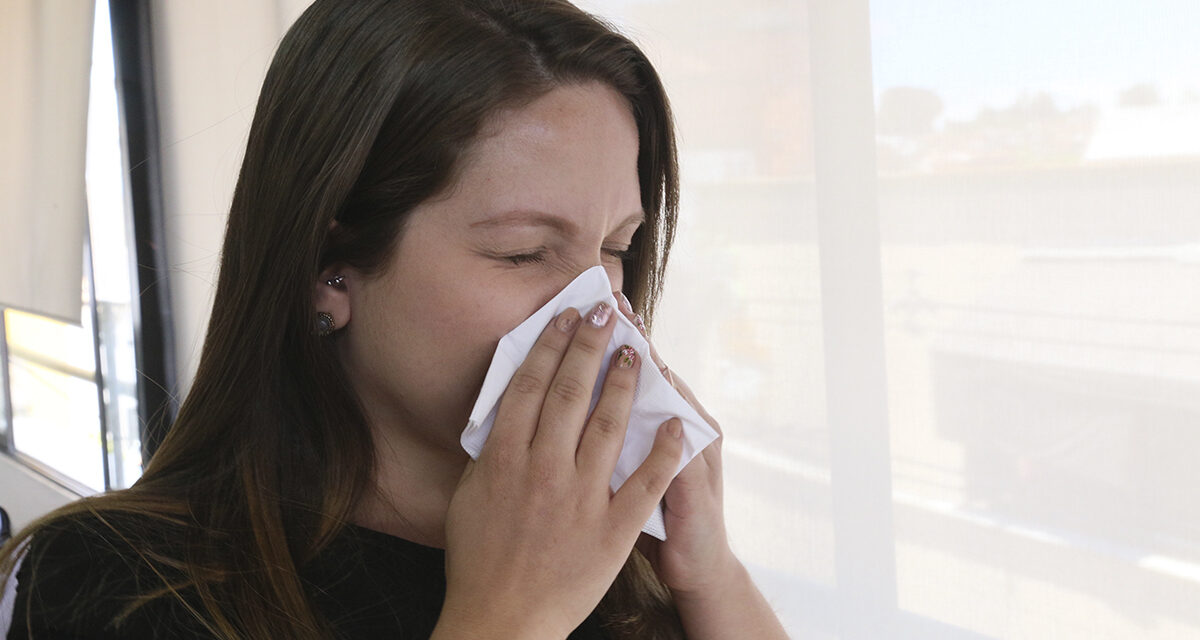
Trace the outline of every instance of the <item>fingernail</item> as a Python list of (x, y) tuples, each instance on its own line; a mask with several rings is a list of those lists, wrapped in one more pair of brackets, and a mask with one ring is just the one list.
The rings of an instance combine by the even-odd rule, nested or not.
[(672, 419), (668, 424), (667, 428), (670, 435), (675, 438), (680, 438), (682, 434), (682, 424), (680, 420), (676, 419)]
[(637, 352), (632, 346), (624, 345), (619, 348), (615, 354), (615, 362), (617, 367), (623, 369), (627, 369), (632, 368), (636, 360)]
[(646, 330), (643, 317), (639, 314), (635, 314), (633, 318), (633, 323), (638, 330), (645, 336)]
[(593, 309), (588, 318), (590, 323), (596, 327), (604, 327), (608, 322), (612, 313), (612, 307), (602, 301)]
[(626, 313), (632, 313), (632, 306), (629, 300), (622, 291), (615, 292), (622, 311)]
[(568, 310), (559, 315), (555, 322), (556, 326), (563, 332), (570, 332), (574, 329), (579, 318), (578, 314), (569, 308)]

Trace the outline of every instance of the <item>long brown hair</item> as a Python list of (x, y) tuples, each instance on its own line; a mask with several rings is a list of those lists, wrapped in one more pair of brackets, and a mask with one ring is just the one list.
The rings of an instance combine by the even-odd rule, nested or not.
[[(673, 122), (660, 80), (641, 50), (611, 27), (562, 0), (317, 0), (286, 33), (265, 79), (228, 218), (217, 291), (199, 368), (192, 388), (171, 430), (134, 488), (72, 503), (29, 527), (4, 548), (0, 569), (10, 573), (18, 544), (66, 519), (83, 515), (127, 523), (113, 530), (162, 580), (118, 617), (157, 597), (175, 597), (218, 637), (271, 639), (322, 636), (329, 630), (310, 605), (298, 572), (337, 535), (372, 479), (373, 444), (366, 420), (330, 343), (314, 334), (313, 284), (324, 266), (343, 262), (368, 273), (383, 268), (412, 207), (452, 186), (463, 157), (488, 119), (503, 109), (519, 107), (559, 86), (592, 80), (609, 84), (628, 99), (639, 133), (638, 173), (646, 222), (634, 238), (623, 289), (649, 322), (661, 289), (679, 201)], [(599, 608), (614, 637), (682, 638), (670, 595), (636, 551)], [(138, 541), (154, 522), (186, 531), (186, 558), (144, 552)]]

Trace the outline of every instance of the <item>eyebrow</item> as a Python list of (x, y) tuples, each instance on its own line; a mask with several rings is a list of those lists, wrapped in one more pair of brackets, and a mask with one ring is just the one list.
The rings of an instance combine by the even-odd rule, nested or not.
[[(526, 210), (517, 210), (508, 212), (472, 223), (468, 227), (475, 228), (489, 228), (511, 226), (544, 226), (552, 228), (567, 236), (575, 236), (578, 230), (577, 225), (568, 219), (543, 212)], [(632, 225), (644, 223), (646, 218), (644, 211), (639, 211), (630, 215), (617, 226), (616, 231)]]

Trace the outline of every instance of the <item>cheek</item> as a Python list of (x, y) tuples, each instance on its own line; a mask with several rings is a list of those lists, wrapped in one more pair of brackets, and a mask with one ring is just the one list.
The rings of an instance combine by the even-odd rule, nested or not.
[(435, 286), (428, 288), (416, 324), (419, 328), (413, 337), (419, 343), (424, 342), (434, 353), (441, 368), (447, 369), (446, 375), (465, 375), (473, 377), (480, 362), (489, 357), (496, 343), (491, 337), (497, 322), (492, 299), (469, 287), (460, 284), (456, 286)]
[(481, 383), (500, 339), (553, 297), (559, 289), (544, 293), (539, 290), (545, 288), (506, 281), (474, 279), (467, 281), (447, 282), (431, 287), (420, 320), (422, 335), (418, 339), (425, 339), (438, 352), (440, 364), (448, 369), (447, 375), (457, 375), (470, 384)]
[(471, 288), (461, 284), (456, 289), (413, 278), (406, 282), (408, 292), (418, 285), (427, 285), (420, 296), (408, 296), (404, 301), (394, 300), (371, 310), (378, 314), (364, 323), (373, 330), (356, 347), (357, 362), (361, 363), (371, 399), (386, 409), (382, 415), (411, 415), (434, 431), (453, 430), (464, 420), (488, 368), (496, 343), (490, 336), (498, 322), (493, 316), (486, 299), (471, 294)]
[[(474, 264), (449, 265), (442, 261), (437, 269), (428, 268), (432, 261), (410, 269), (401, 289), (421, 293), (411, 296), (404, 305), (403, 319), (397, 318), (396, 329), (407, 334), (404, 341), (413, 365), (426, 369), (424, 378), (444, 384), (468, 386), (473, 394), (482, 382), (499, 340), (558, 294), (575, 276), (563, 273), (551, 278), (539, 271), (485, 270)], [(622, 265), (615, 261), (605, 261), (605, 268), (614, 291), (622, 289)]]

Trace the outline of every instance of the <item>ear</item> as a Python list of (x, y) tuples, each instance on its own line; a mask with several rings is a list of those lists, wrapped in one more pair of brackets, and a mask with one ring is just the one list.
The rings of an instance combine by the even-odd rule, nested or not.
[(351, 319), (350, 288), (354, 285), (349, 269), (345, 269), (343, 265), (332, 265), (320, 273), (315, 286), (313, 299), (315, 307), (312, 313), (324, 312), (330, 314), (334, 318), (335, 332), (347, 326)]

